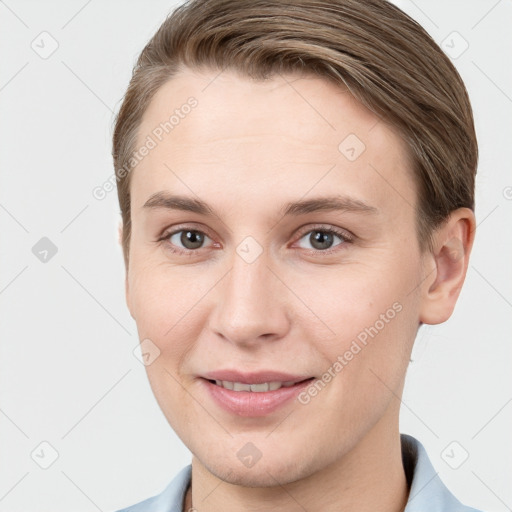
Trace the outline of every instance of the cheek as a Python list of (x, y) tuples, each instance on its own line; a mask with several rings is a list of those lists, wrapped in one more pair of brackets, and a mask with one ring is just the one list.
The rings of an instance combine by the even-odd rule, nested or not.
[(202, 314), (199, 298), (206, 293), (207, 283), (200, 286), (191, 286), (190, 281), (179, 269), (150, 264), (149, 259), (145, 265), (137, 267), (137, 273), (132, 280), (131, 298), (136, 320), (138, 334), (141, 341), (148, 340), (157, 347), (158, 355), (153, 362), (145, 367), (149, 381), (155, 397), (171, 426), (176, 429), (182, 423), (187, 424), (191, 408), (183, 406), (191, 401), (183, 386), (187, 384), (182, 373), (185, 361), (194, 345), (194, 341), (199, 335), (201, 322), (198, 316)]
[[(419, 275), (418, 266), (413, 263), (414, 255), (410, 254), (403, 260), (388, 258), (386, 263), (382, 259), (364, 267), (341, 268), (335, 272), (331, 269), (325, 274), (329, 279), (314, 279), (296, 276), (294, 280), (296, 293), (301, 295), (310, 309), (300, 308), (303, 312), (302, 327), (308, 330), (307, 338), (315, 341), (315, 348), (322, 356), (326, 380), (337, 381), (332, 387), (342, 393), (349, 389), (354, 396), (389, 394), (388, 386), (395, 391), (400, 387), (417, 329), (419, 305), (416, 294), (410, 293)], [(317, 286), (312, 290), (310, 282), (315, 282)]]
[(288, 273), (286, 280), (293, 284), (294, 293), (302, 300), (294, 302), (292, 307), (298, 321), (302, 320), (302, 325), (307, 325), (304, 319), (308, 318), (311, 326), (312, 339), (325, 338), (332, 347), (334, 340), (343, 341), (352, 340), (367, 328), (370, 328), (376, 324), (379, 331), (393, 321), (401, 304), (410, 303), (413, 296), (409, 293), (413, 288), (410, 283), (417, 281), (420, 272), (405, 262), (395, 261), (389, 257), (387, 262), (375, 260), (364, 264), (354, 264), (345, 266), (325, 268), (320, 271)]
[(158, 347), (159, 355), (155, 362), (146, 368), (152, 387), (157, 398), (168, 396), (166, 400), (178, 403), (177, 397), (181, 395), (182, 388), (173, 378), (186, 383), (190, 377), (190, 367), (187, 363), (191, 358), (212, 311), (211, 292), (219, 280), (219, 273), (210, 272), (197, 268), (172, 266), (167, 263), (153, 262), (148, 258), (145, 263), (134, 270), (130, 294), (140, 340), (148, 339)]
[(170, 266), (160, 262), (152, 262), (149, 257), (146, 262), (138, 265), (136, 261), (131, 270), (130, 291), (130, 301), (139, 328), (149, 328), (153, 335), (161, 339), (167, 336), (171, 337), (174, 330), (183, 328), (183, 321), (201, 297), (205, 295), (210, 286), (207, 273), (202, 273), (199, 278), (196, 271)]

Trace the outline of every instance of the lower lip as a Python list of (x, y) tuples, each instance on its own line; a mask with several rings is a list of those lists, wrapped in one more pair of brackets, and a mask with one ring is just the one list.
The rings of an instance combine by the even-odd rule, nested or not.
[(259, 417), (267, 415), (273, 412), (296, 397), (299, 393), (311, 383), (312, 379), (298, 383), (289, 387), (282, 387), (277, 390), (263, 392), (241, 391), (235, 391), (224, 388), (213, 383), (205, 379), (202, 379), (211, 396), (216, 403), (225, 410), (240, 416), (253, 417)]

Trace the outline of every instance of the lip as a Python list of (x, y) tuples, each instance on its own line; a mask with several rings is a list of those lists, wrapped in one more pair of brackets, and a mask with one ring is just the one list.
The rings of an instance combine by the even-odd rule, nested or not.
[[(260, 417), (268, 415), (290, 402), (306, 387), (315, 379), (310, 376), (303, 376), (271, 371), (265, 371), (249, 373), (244, 373), (234, 370), (220, 370), (203, 375), (200, 379), (212, 401), (224, 410), (232, 414), (245, 417)], [(210, 382), (210, 380), (224, 380), (249, 384), (256, 384), (275, 381), (283, 382), (292, 381), (298, 382), (290, 387), (283, 387), (279, 389), (265, 392), (237, 391), (229, 390)]]

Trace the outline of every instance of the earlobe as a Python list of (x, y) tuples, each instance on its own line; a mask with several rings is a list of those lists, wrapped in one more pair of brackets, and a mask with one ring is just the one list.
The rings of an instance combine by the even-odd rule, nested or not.
[(425, 268), (424, 271), (427, 276), (422, 286), (421, 295), (420, 322), (427, 324), (438, 324), (447, 320), (452, 314), (466, 275), (470, 254), (474, 240), (476, 223), (473, 212), (467, 208), (461, 208), (453, 212), (448, 219), (433, 235), (433, 250), (425, 260), (434, 263), (434, 268)]

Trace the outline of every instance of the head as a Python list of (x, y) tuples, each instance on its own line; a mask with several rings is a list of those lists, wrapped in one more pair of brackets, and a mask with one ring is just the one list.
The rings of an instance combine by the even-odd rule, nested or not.
[[(116, 121), (113, 150), (122, 220), (121, 241), (125, 260), (127, 302), (142, 340), (148, 340), (159, 355), (146, 369), (158, 402), (172, 427), (205, 467), (223, 479), (248, 485), (273, 485), (270, 473), (292, 482), (347, 456), (363, 439), (383, 440), (397, 429), (399, 402), (412, 345), (420, 324), (444, 322), (451, 315), (464, 280), (475, 227), (473, 212), (477, 146), (470, 104), (463, 82), (448, 58), (417, 23), (385, 0), (276, 1), (200, 0), (182, 5), (165, 21), (141, 53)], [(210, 398), (206, 375), (220, 369), (281, 371), (313, 379), (296, 399), (264, 417), (224, 411)], [(240, 462), (240, 449), (254, 445), (262, 456), (251, 469)]]

